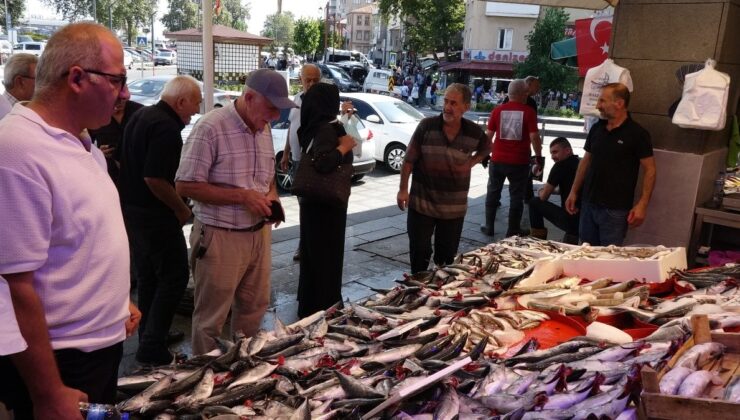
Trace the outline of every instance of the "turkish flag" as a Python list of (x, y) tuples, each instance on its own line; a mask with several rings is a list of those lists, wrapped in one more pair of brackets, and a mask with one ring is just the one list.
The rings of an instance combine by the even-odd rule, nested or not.
[(600, 65), (608, 56), (612, 27), (612, 16), (581, 19), (575, 21), (577, 55), (579, 70), (579, 74), (582, 78), (590, 68)]

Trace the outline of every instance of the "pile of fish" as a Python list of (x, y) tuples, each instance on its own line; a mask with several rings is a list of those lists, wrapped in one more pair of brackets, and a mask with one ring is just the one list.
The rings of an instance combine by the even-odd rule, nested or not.
[(553, 241), (540, 239), (529, 236), (512, 236), (496, 242), (498, 243), (496, 244), (517, 249), (522, 249), (536, 253), (549, 254), (563, 254), (575, 248), (574, 246)]
[(675, 248), (667, 248), (662, 246), (652, 247), (621, 247), (612, 245), (604, 247), (590, 246), (584, 245), (567, 254), (568, 258), (599, 259), (605, 260), (616, 259), (657, 260), (675, 251)]
[(740, 264), (727, 264), (727, 265), (699, 270), (694, 271), (674, 270), (672, 272), (680, 286), (692, 288), (705, 288), (726, 280), (740, 281)]
[[(361, 304), (347, 302), (285, 326), (278, 318), (272, 331), (261, 330), (253, 337), (236, 336), (232, 341), (221, 341), (218, 349), (171, 366), (163, 366), (119, 379), (119, 390), (129, 396), (118, 405), (133, 418), (196, 419), (225, 415), (229, 418), (312, 419), (347, 418), (445, 419), (514, 418), (635, 418), (630, 403), (639, 393), (639, 369), (646, 365), (659, 368), (691, 333), (686, 314), (712, 300), (722, 311), (707, 310), (713, 328), (740, 325), (740, 315), (726, 310), (738, 298), (738, 284), (724, 278), (681, 299), (660, 301), (649, 297), (647, 287), (637, 282), (614, 283), (606, 278), (587, 283), (578, 278), (557, 279), (533, 286), (520, 286), (533, 270), (534, 256), (495, 244), (459, 256), (453, 264), (402, 278), (393, 289), (375, 289), (377, 294)], [(653, 334), (638, 342), (621, 340), (615, 345), (607, 326), (593, 322), (589, 328), (602, 333), (575, 338), (545, 350), (535, 338), (527, 339), (527, 332), (550, 318), (543, 310), (582, 315), (593, 320), (597, 314), (628, 313), (640, 319), (664, 322)], [(392, 400), (394, 404), (375, 414), (381, 405)]]
[[(692, 346), (677, 360), (673, 367), (662, 376), (659, 385), (661, 394), (684, 396), (692, 398), (701, 397), (710, 397), (709, 391), (713, 389), (712, 385), (719, 386), (725, 385), (725, 380), (719, 375), (727, 372), (722, 372), (725, 367), (722, 360), (725, 353), (725, 346), (720, 343), (709, 342)], [(734, 370), (738, 367), (735, 360), (730, 374), (725, 376), (729, 378), (723, 392), (719, 394), (722, 399), (736, 403), (740, 403), (740, 372)]]

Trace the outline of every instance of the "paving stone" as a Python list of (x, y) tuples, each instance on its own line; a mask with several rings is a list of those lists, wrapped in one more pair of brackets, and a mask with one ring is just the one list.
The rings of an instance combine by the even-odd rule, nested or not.
[(295, 238), (284, 240), (277, 242), (275, 242), (273, 237), (273, 243), (271, 248), (273, 255), (277, 254), (281, 254), (293, 252), (298, 248), (299, 238)]
[(406, 232), (402, 230), (394, 227), (386, 227), (386, 228), (357, 236), (357, 237), (370, 242), (387, 238), (399, 235)]
[(367, 243), (360, 246), (357, 248), (359, 249), (379, 255), (388, 258), (393, 258), (408, 251), (408, 238), (406, 234), (399, 234), (399, 235), (381, 240)]

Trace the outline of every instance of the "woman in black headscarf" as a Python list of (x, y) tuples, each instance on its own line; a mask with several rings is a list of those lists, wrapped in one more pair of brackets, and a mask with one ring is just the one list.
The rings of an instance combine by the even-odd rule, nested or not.
[[(299, 317), (305, 317), (342, 301), (341, 291), (347, 205), (306, 196), (301, 198), (300, 209), (300, 271), (298, 293), (297, 297), (299, 302), (298, 313)], [(308, 153), (298, 165), (309, 164), (306, 160), (311, 156), (317, 173), (326, 174), (336, 170), (340, 164), (351, 164), (353, 159), (352, 149), (355, 144), (354, 140), (347, 135), (337, 117), (339, 106), (339, 91), (334, 84), (317, 83), (304, 95), (301, 108), (301, 125), (298, 132), (299, 141), (302, 151)], [(347, 178), (346, 183), (350, 183), (351, 179)]]

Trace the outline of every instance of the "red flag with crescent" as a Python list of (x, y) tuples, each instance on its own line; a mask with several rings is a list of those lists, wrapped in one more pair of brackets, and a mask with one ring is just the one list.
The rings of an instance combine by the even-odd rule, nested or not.
[(216, 0), (214, 10), (215, 8), (215, 13), (218, 17), (221, 14), (222, 6), (221, 0)]
[(600, 65), (608, 57), (612, 27), (612, 16), (599, 17), (586, 19), (579, 19), (575, 21), (577, 57), (578, 58), (579, 76), (584, 77), (588, 69)]

